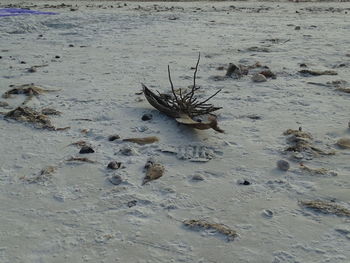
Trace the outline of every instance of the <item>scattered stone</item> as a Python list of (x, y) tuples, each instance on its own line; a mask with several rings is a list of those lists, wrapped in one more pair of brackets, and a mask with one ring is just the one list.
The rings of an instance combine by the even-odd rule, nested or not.
[(300, 67), (306, 67), (308, 66), (304, 63), (299, 64)]
[[(350, 138), (342, 138), (338, 140), (337, 143), (338, 146), (344, 149), (350, 149)], [(350, 124), (349, 122), (349, 126), (350, 128)]]
[(153, 115), (151, 114), (144, 114), (141, 119), (144, 121), (147, 121), (152, 119), (153, 117)]
[(34, 67), (30, 67), (27, 71), (30, 73), (32, 73), (37, 72), (37, 71), (36, 67), (32, 66)]
[(239, 180), (238, 184), (241, 185), (251, 185), (251, 183), (249, 181), (245, 180)]
[(129, 201), (127, 204), (128, 207), (130, 208), (134, 206), (136, 206), (137, 202), (137, 200), (131, 200), (133, 201)]
[(263, 74), (257, 73), (258, 74), (254, 74), (251, 79), (253, 82), (263, 82), (267, 81), (267, 79)]
[(297, 26), (293, 29), (298, 30), (302, 29), (301, 28), (300, 26)]
[(290, 165), (288, 161), (283, 160), (279, 160), (278, 162), (277, 160), (277, 166), (280, 170), (284, 171), (288, 171), (290, 167)]
[(74, 45), (73, 44), (69, 44), (69, 47), (74, 47)]
[(123, 182), (122, 178), (118, 175), (114, 175), (109, 177), (108, 176), (108, 180), (114, 185), (118, 185), (122, 183)]
[(191, 179), (193, 181), (204, 181), (204, 177), (201, 175), (193, 175)]
[(108, 138), (109, 141), (114, 141), (121, 138), (119, 137), (121, 136), (114, 134), (116, 135), (110, 135)]
[(120, 168), (122, 163), (121, 162), (111, 161), (107, 166), (107, 168), (115, 170)]
[(26, 62), (24, 61), (20, 61), (20, 64), (26, 64)]
[(242, 75), (241, 69), (234, 64), (233, 63), (229, 63), (229, 65), (227, 69), (226, 74), (227, 77), (231, 77), (240, 78)]
[(80, 149), (79, 153), (82, 154), (87, 154), (96, 152), (91, 148), (93, 147), (88, 146), (84, 146)]
[(276, 78), (276, 74), (275, 74), (270, 70), (265, 70), (258, 73), (261, 74), (265, 76), (267, 78), (277, 79)]
[(124, 146), (126, 147), (121, 148), (119, 152), (123, 155), (128, 156), (133, 156), (138, 154), (136, 150), (132, 147), (128, 146)]
[(58, 55), (56, 55), (55, 58), (58, 59), (61, 57)]
[(265, 209), (264, 211), (263, 209), (262, 215), (263, 217), (268, 218), (272, 218), (273, 216), (273, 212), (271, 210), (267, 209)]

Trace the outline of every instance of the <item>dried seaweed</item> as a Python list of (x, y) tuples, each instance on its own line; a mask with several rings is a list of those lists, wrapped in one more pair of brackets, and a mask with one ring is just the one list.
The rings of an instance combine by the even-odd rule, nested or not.
[(336, 91), (342, 91), (340, 92), (350, 93), (350, 88), (337, 88)]
[(338, 73), (334, 71), (331, 70), (319, 71), (304, 69), (302, 70), (300, 70), (299, 73), (304, 76), (313, 76), (330, 75), (337, 75)]
[(141, 145), (150, 144), (156, 142), (160, 141), (159, 140), (159, 138), (155, 136), (149, 136), (151, 137), (135, 138), (131, 138), (123, 139), (123, 141), (131, 142), (136, 143)]
[(216, 231), (221, 234), (226, 236), (228, 241), (233, 241), (238, 235), (236, 231), (222, 224), (215, 223), (211, 223), (204, 220), (184, 220), (183, 223), (186, 226), (193, 229), (193, 228), (197, 228), (212, 229)]
[(5, 118), (12, 119), (21, 122), (29, 123), (33, 124), (35, 128), (52, 130), (56, 131), (69, 129), (70, 127), (61, 128), (57, 128), (53, 126), (49, 118), (45, 115), (31, 108), (27, 107), (17, 107), (17, 108), (13, 110), (8, 112), (5, 114)]
[(311, 168), (301, 163), (300, 165), (300, 169), (303, 171), (307, 172), (309, 175), (316, 176), (320, 175), (333, 176), (337, 176), (337, 173), (329, 170), (330, 169), (322, 168)]
[(299, 204), (307, 208), (309, 208), (321, 213), (328, 214), (333, 214), (339, 216), (343, 216), (350, 217), (350, 210), (342, 206), (332, 202), (323, 201), (319, 200), (314, 200), (310, 201), (300, 201)]
[(62, 114), (61, 112), (56, 110), (52, 108), (43, 108), (45, 109), (41, 109), (41, 113), (45, 115), (56, 115), (58, 116)]
[(92, 163), (96, 163), (96, 161), (91, 160), (85, 157), (72, 157), (70, 158), (65, 161), (70, 162), (83, 162)]
[(287, 129), (283, 134), (289, 137), (287, 137), (287, 141), (290, 145), (285, 150), (285, 151), (292, 152), (307, 153), (313, 155), (311, 156), (328, 155), (333, 155), (336, 153), (333, 151), (327, 152), (314, 146), (312, 143), (312, 137), (310, 133), (305, 132), (304, 133), (300, 127), (299, 130)]
[(41, 172), (37, 175), (29, 178), (24, 176), (20, 179), (24, 180), (29, 183), (40, 183), (48, 181), (52, 176), (52, 174), (56, 172), (57, 168), (58, 167), (52, 166), (48, 166), (46, 167), (40, 171)]
[(12, 85), (13, 88), (9, 90), (2, 95), (3, 98), (9, 98), (13, 95), (17, 95), (22, 94), (28, 97), (22, 104), (24, 105), (30, 101), (35, 95), (36, 97), (44, 93), (51, 92), (55, 92), (60, 90), (47, 90), (35, 85), (32, 82), (31, 84), (27, 84), (16, 86), (17, 85)]

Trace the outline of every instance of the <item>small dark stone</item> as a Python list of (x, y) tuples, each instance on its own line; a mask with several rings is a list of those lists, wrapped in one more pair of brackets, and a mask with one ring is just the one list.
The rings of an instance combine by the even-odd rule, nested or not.
[(153, 117), (153, 115), (151, 114), (145, 114), (142, 116), (142, 120), (145, 121), (151, 120)]
[(298, 30), (302, 29), (301, 28), (300, 26), (297, 26), (293, 29)]
[(69, 44), (69, 47), (74, 47), (74, 45), (73, 44)]
[(251, 183), (249, 181), (245, 180), (238, 183), (241, 185), (250, 185)]
[(20, 61), (20, 64), (26, 64), (26, 62), (24, 61)]
[(133, 201), (129, 201), (127, 204), (128, 207), (130, 208), (136, 205), (137, 204), (137, 200), (131, 200)]
[(306, 67), (308, 66), (304, 63), (302, 63), (298, 66), (302, 67)]
[(37, 72), (37, 69), (34, 67), (32, 67), (28, 69), (28, 72), (32, 73)]
[(277, 166), (280, 170), (284, 171), (288, 171), (290, 167), (290, 165), (287, 161), (283, 160), (279, 160), (278, 162), (277, 160)]
[(41, 34), (39, 34), (38, 37), (43, 37), (43, 35)]
[(56, 55), (55, 58), (58, 59), (61, 57), (58, 55)]
[(111, 161), (107, 166), (107, 168), (115, 170), (120, 168), (121, 166), (121, 162)]
[(191, 179), (193, 181), (203, 181), (204, 179), (204, 177), (200, 175), (193, 175)]
[(110, 141), (114, 141), (121, 138), (120, 137), (119, 135), (112, 135), (108, 137), (109, 142)]
[(0, 59), (2, 59), (2, 56), (0, 56)]
[(95, 151), (89, 146), (83, 146), (80, 150), (80, 152), (78, 153), (83, 154), (94, 153)]
[(123, 182), (122, 178), (118, 175), (114, 175), (108, 178), (108, 180), (114, 185), (118, 185), (122, 183)]

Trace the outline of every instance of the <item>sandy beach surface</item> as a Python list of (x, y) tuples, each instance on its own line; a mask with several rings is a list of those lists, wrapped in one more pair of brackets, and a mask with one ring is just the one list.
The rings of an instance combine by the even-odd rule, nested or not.
[[(141, 263), (172, 262), (220, 263), (243, 262), (299, 262), (350, 262), (350, 146), (347, 141), (350, 137), (350, 3), (330, 2), (156, 2), (76, 1), (18, 1), (0, 0), (0, 8), (20, 8), (57, 13), (53, 15), (24, 15), (0, 17), (0, 128), (0, 263), (39, 262), (137, 262)], [(209, 103), (223, 108), (216, 112), (219, 125), (226, 133), (219, 133), (213, 130), (196, 130), (180, 124), (153, 108), (142, 94), (141, 83), (162, 94), (170, 91), (167, 69), (169, 64), (175, 88), (186, 88), (193, 84), (193, 75), (199, 52), (201, 56), (196, 81), (201, 88), (196, 94), (201, 100), (222, 89)], [(23, 122), (23, 116), (11, 115), (17, 107), (43, 112), (52, 123), (50, 127)], [(143, 185), (146, 163), (150, 158), (164, 168), (164, 176)], [(159, 141), (142, 146), (122, 139), (156, 136)], [(253, 74), (270, 70), (273, 74), (262, 82), (252, 81)], [(240, 73), (225, 77), (229, 62), (241, 67)], [(228, 228), (237, 233), (234, 240), (210, 224)], [(94, 153), (80, 154), (82, 143), (71, 145), (82, 140), (93, 149)], [(26, 94), (10, 94), (6, 92), (17, 87), (17, 93), (28, 87), (37, 88)], [(304, 201), (320, 201), (326, 208), (313, 206)], [(122, 164), (114, 170), (106, 167), (112, 161)], [(142, 120), (143, 114), (151, 114), (151, 120)], [(109, 141), (110, 135), (116, 135), (117, 140)], [(275, 164), (284, 159), (290, 167), (285, 163)]]

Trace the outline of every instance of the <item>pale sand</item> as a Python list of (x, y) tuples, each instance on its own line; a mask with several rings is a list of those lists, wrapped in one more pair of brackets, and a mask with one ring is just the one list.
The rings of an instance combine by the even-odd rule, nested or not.
[[(12, 84), (34, 83), (48, 89), (62, 89), (32, 99), (27, 106), (36, 108), (51, 107), (62, 112), (62, 116), (50, 118), (57, 127), (72, 126), (68, 131), (49, 131), (34, 129), (29, 125), (0, 119), (0, 262), (216, 262), (220, 263), (243, 262), (347, 262), (350, 257), (350, 221), (346, 218), (315, 213), (298, 206), (298, 200), (333, 200), (349, 209), (350, 203), (350, 151), (334, 146), (338, 138), (350, 136), (348, 125), (350, 118), (349, 95), (327, 86), (310, 85), (306, 82), (324, 83), (335, 80), (350, 81), (350, 37), (349, 3), (256, 3), (252, 2), (154, 3), (119, 3), (104, 2), (98, 3), (56, 1), (77, 5), (78, 11), (70, 11), (71, 7), (45, 8), (44, 4), (53, 1), (26, 1), (21, 6), (38, 5), (32, 9), (59, 12), (54, 16), (24, 16), (0, 18), (0, 93), (7, 91)], [(227, 133), (221, 134), (212, 130), (198, 131), (177, 125), (175, 121), (154, 110), (145, 100), (138, 102), (141, 81), (154, 90), (169, 91), (166, 67), (170, 64), (175, 87), (186, 87), (192, 83), (192, 75), (199, 51), (202, 55), (197, 82), (208, 97), (221, 87), (222, 91), (211, 102), (224, 108), (218, 112), (220, 125)], [(304, 160), (305, 165), (316, 168), (327, 168), (338, 173), (337, 177), (311, 176), (300, 171), (297, 162), (290, 160), (291, 168), (287, 173), (276, 169), (276, 160), (289, 158), (283, 152), (287, 145), (283, 131), (300, 127), (313, 134), (315, 144), (321, 148), (338, 151), (336, 155)], [(263, 83), (254, 83), (247, 77), (214, 81), (212, 76), (226, 74), (215, 69), (230, 63), (252, 64), (257, 61), (269, 66), (278, 76)], [(224, 237), (209, 230), (192, 231), (182, 225), (181, 220), (200, 219), (224, 224), (237, 231), (239, 238), (228, 243)], [(160, 151), (191, 145), (205, 146), (214, 159), (203, 163), (180, 160), (173, 154)], [(165, 176), (141, 186), (144, 175), (143, 167), (149, 157), (154, 157), (165, 166)], [(98, 163), (65, 163), (68, 158), (78, 155), (79, 148), (66, 145), (79, 140), (88, 140), (97, 152), (84, 156)], [(121, 138), (155, 136), (161, 140), (157, 143), (141, 146), (119, 141), (109, 142), (107, 136), (118, 133)], [(57, 172), (46, 182), (27, 184), (21, 177), (33, 178), (47, 165), (58, 166)], [(301, 62), (316, 70), (336, 70), (338, 76), (305, 77), (298, 74)], [(107, 171), (106, 166), (111, 159), (122, 162), (125, 168), (114, 172)], [(125, 182), (115, 187), (107, 178), (114, 173), (120, 175)], [(14, 109), (25, 97), (17, 96), (5, 100)], [(133, 147), (134, 155), (126, 156), (118, 152), (125, 146)], [(247, 51), (247, 47), (266, 47), (270, 52)], [(49, 64), (33, 73), (26, 72), (27, 67)], [(140, 121), (144, 113), (154, 114), (151, 121)], [(191, 181), (192, 175), (201, 175), (204, 181)], [(20, 2), (0, 0), (1, 6)], [(252, 185), (239, 185), (240, 180), (248, 180)], [(87, 118), (93, 121), (72, 121), (77, 118)], [(260, 119), (250, 119), (247, 115), (257, 115)], [(88, 134), (82, 134), (81, 129), (89, 129)]]

